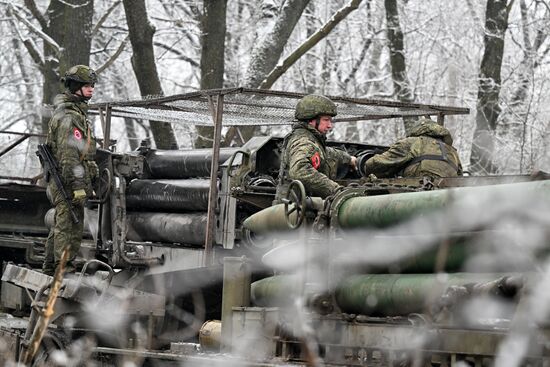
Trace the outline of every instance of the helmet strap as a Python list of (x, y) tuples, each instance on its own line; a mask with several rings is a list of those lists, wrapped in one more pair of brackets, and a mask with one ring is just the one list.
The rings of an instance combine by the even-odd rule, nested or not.
[[(72, 94), (78, 98), (78, 100), (85, 102), (89, 102), (87, 101), (91, 99), (91, 97), (85, 97), (82, 89), (84, 85), (83, 84), (80, 88), (73, 93)], [(81, 93), (76, 93), (79, 92)]]
[(315, 126), (316, 129), (319, 130), (320, 122), (320, 116), (317, 116), (315, 120), (316, 121)]
[(84, 96), (84, 94), (83, 89), (82, 91), (83, 86), (79, 89), (80, 93), (80, 96), (82, 100), (86, 102), (92, 98), (90, 97), (88, 97)]

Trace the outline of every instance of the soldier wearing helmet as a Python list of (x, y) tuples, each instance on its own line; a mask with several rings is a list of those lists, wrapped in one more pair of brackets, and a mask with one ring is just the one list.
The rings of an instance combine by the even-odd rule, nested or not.
[(453, 177), (462, 175), (462, 166), (456, 149), (452, 146), (453, 140), (449, 131), (429, 118), (422, 118), (412, 130), (407, 137), (396, 142), (384, 153), (375, 155), (364, 161), (360, 158), (359, 171), (364, 177), (373, 174), (380, 178), (400, 176), (405, 177), (426, 177), (432, 179), (443, 177)]
[(54, 182), (50, 181), (47, 188), (48, 197), (55, 208), (55, 219), (46, 244), (46, 254), (43, 266), (43, 271), (52, 276), (65, 248), (69, 249), (69, 258), (66, 269), (67, 273), (75, 270), (73, 262), (80, 248), (83, 231), (84, 202), (93, 194), (92, 181), (98, 177), (98, 168), (94, 160), (96, 152), (96, 143), (94, 135), (87, 117), (88, 101), (93, 95), (97, 76), (94, 70), (84, 65), (77, 65), (70, 68), (61, 79), (65, 89), (64, 93), (57, 95), (54, 99), (54, 111), (48, 125), (47, 142), (59, 166), (60, 174), (66, 191), (73, 194), (72, 207), (80, 222), (76, 225), (72, 220), (68, 205), (57, 188)]
[(337, 108), (334, 102), (325, 96), (312, 94), (301, 98), (296, 106), (295, 115), (297, 122), (293, 124), (292, 131), (285, 139), (281, 171), (283, 179), (298, 180), (302, 182), (308, 195), (326, 198), (341, 186), (335, 180), (339, 166), (350, 166), (355, 170), (356, 158), (343, 151), (326, 146), (326, 134), (332, 129), (333, 123), (332, 118), (337, 115)]

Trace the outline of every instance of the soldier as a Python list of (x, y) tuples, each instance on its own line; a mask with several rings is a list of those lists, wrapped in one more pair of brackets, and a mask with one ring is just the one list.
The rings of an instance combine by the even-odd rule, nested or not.
[(326, 135), (331, 129), (333, 125), (333, 118), (338, 113), (335, 103), (325, 96), (319, 95), (307, 95), (296, 104), (295, 117), (298, 122), (294, 123), (292, 132), (285, 138), (285, 144), (282, 162), (282, 173), (292, 180), (301, 180), (309, 196), (318, 196), (324, 198), (330, 195), (341, 186), (333, 181), (336, 177), (339, 166), (351, 166), (354, 170), (356, 166), (356, 158), (343, 151), (326, 146)]
[(86, 65), (76, 65), (69, 69), (61, 80), (65, 87), (65, 92), (56, 96), (54, 100), (55, 109), (49, 122), (47, 142), (59, 166), (61, 178), (67, 192), (72, 193), (72, 207), (79, 220), (78, 225), (73, 222), (68, 205), (51, 179), (48, 185), (47, 190), (48, 198), (55, 207), (55, 221), (46, 244), (46, 253), (43, 269), (44, 273), (53, 275), (65, 248), (69, 249), (69, 254), (66, 272), (71, 272), (76, 270), (73, 262), (80, 248), (83, 231), (84, 206), (86, 199), (93, 195), (92, 182), (98, 175), (98, 168), (94, 160), (96, 152), (96, 142), (87, 118), (88, 100), (92, 97), (97, 79), (96, 72)]
[(433, 179), (440, 177), (452, 177), (462, 175), (462, 166), (457, 152), (452, 145), (453, 141), (449, 131), (444, 127), (427, 118), (423, 118), (412, 130), (407, 137), (396, 142), (384, 153), (375, 155), (364, 162), (360, 159), (359, 170), (364, 177), (373, 174), (380, 178), (399, 176), (408, 177), (427, 177)]

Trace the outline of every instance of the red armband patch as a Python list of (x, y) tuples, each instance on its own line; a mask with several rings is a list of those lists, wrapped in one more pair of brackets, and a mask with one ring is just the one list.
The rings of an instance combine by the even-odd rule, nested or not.
[(321, 164), (321, 160), (319, 152), (317, 152), (311, 157), (311, 161), (313, 168), (317, 170), (320, 166)]
[(82, 139), (82, 134), (80, 130), (76, 128), (74, 128), (73, 134), (75, 138), (75, 139), (80, 140)]

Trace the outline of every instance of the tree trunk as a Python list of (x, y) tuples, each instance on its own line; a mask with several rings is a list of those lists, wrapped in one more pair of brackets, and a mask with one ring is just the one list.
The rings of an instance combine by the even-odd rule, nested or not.
[[(305, 77), (302, 78), (301, 83), (303, 85), (305, 93), (312, 94), (318, 92), (318, 77), (316, 74), (316, 67), (317, 58), (313, 55), (307, 53), (304, 57), (305, 69)], [(304, 12), (306, 28), (306, 34), (308, 38), (312, 36), (317, 30), (318, 26), (317, 18), (315, 16), (316, 7), (314, 2), (310, 2), (310, 4), (305, 8)]]
[[(37, 128), (43, 128), (39, 122), (40, 116), (34, 112), (36, 110), (35, 107), (39, 102), (33, 87), (35, 83), (34, 78), (26, 67), (22, 52), (20, 41), (13, 38), (12, 43), (13, 47), (20, 71), (24, 84), (20, 86), (24, 92), (23, 111), (28, 111), (30, 115), (25, 119), (27, 122), (27, 130), (31, 132), (35, 132)], [(0, 129), (1, 130), (6, 130), (11, 126), (7, 126)]]
[[(390, 60), (391, 69), (394, 91), (394, 96), (395, 94), (400, 102), (413, 102), (413, 97), (410, 88), (410, 84), (408, 79), (404, 46), (404, 37), (401, 29), (398, 9), (396, 0), (384, 0), (386, 12), (387, 32), (387, 37), (389, 42)], [(415, 124), (416, 119), (404, 118), (404, 123), (405, 131), (409, 132)]]
[(368, 82), (367, 90), (363, 93), (370, 96), (376, 96), (380, 95), (383, 89), (383, 86), (379, 79), (381, 66), (381, 62), (383, 51), (383, 46), (380, 41), (375, 39), (373, 43), (372, 50), (370, 58), (367, 69), (367, 78)]
[[(287, 0), (282, 7), (272, 28), (266, 32), (263, 36), (258, 39), (252, 51), (251, 59), (247, 71), (245, 86), (249, 88), (258, 88), (270, 71), (273, 70), (281, 56), (287, 42), (303, 12), (310, 0)], [(239, 127), (241, 137), (245, 142), (255, 135), (256, 130), (254, 126)], [(225, 146), (230, 145), (233, 139), (237, 134), (237, 128), (231, 127), (227, 133), (224, 142)], [(270, 11), (264, 18), (270, 19), (273, 15), (270, 8), (264, 7)]]
[[(202, 39), (201, 38), (202, 49), (200, 66), (201, 72), (201, 89), (223, 88), (224, 72), (225, 38), (226, 34), (226, 10), (227, 0), (204, 0), (204, 11), (201, 19)], [(213, 127), (201, 126), (197, 126), (197, 137), (194, 144), (196, 148), (212, 147), (213, 140)]]
[[(285, 72), (308, 51), (323, 39), (343, 20), (353, 11), (359, 6), (362, 0), (351, 0), (348, 4), (333, 15), (330, 20), (314, 33), (287, 57), (279, 64), (274, 67), (266, 76), (259, 86), (262, 89), (269, 89), (278, 79)], [(324, 77), (323, 80), (327, 80), (329, 78)], [(328, 54), (325, 58), (325, 61), (328, 57)], [(329, 69), (325, 67), (324, 70)]]
[[(163, 95), (162, 89), (155, 62), (153, 43), (153, 37), (156, 30), (148, 20), (147, 10), (145, 4), (145, 0), (123, 0), (130, 40), (133, 48), (133, 54), (131, 58), (132, 66), (137, 79), (138, 85), (142, 96), (158, 96)], [(150, 121), (151, 129), (157, 149), (177, 149), (177, 142), (172, 128), (170, 123), (157, 121)]]
[(472, 144), (469, 170), (473, 174), (492, 174), (497, 172), (497, 167), (494, 162), (494, 136), (500, 111), (499, 100), (499, 95), (501, 87), (501, 70), (504, 48), (504, 40), (508, 25), (509, 8), (505, 1), (493, 0), (488, 0), (486, 10), (484, 44), (485, 48), (480, 67), (478, 94), (476, 110), (476, 125)]
[(248, 67), (245, 85), (250, 88), (258, 88), (268, 73), (274, 69), (281, 56), (285, 46), (304, 10), (310, 0), (289, 0), (284, 3), (273, 27), (262, 39), (259, 39), (252, 51), (250, 63)]
[[(43, 103), (47, 105), (52, 104), (53, 98), (63, 90), (60, 80), (60, 76), (73, 65), (80, 64), (90, 65), (91, 34), (94, 5), (94, 0), (74, 0), (69, 3), (52, 0), (49, 5), (47, 11), (49, 22), (45, 22), (41, 15), (34, 14), (40, 18), (39, 23), (44, 26), (43, 31), (60, 45), (63, 49), (59, 52), (44, 41), (44, 58), (45, 62), (42, 69), (44, 78), (43, 91)], [(47, 133), (49, 117), (45, 116), (42, 120), (42, 131)]]

